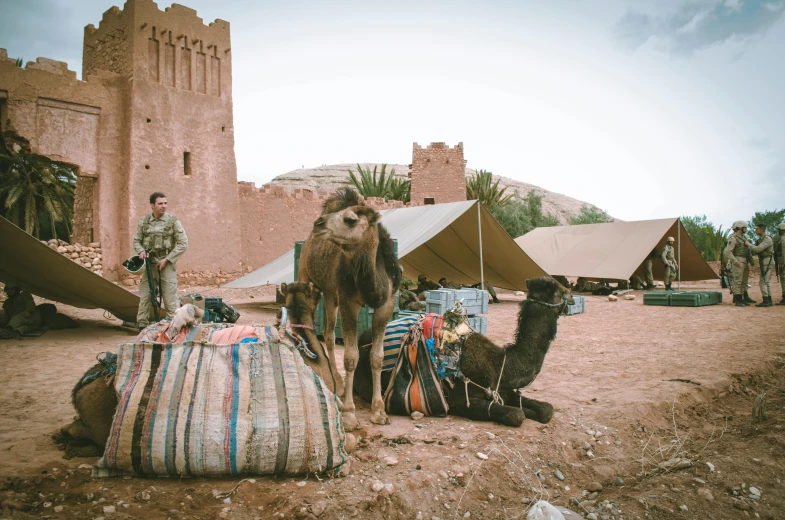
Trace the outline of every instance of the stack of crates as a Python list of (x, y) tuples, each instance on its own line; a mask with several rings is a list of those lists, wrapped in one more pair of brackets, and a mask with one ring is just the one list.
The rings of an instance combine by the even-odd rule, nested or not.
[(468, 288), (461, 289), (441, 289), (428, 291), (426, 301), (426, 312), (429, 313), (443, 314), (454, 306), (458, 301), (463, 300), (462, 306), (468, 316), (467, 320), (470, 326), (482, 334), (486, 334), (487, 326), (487, 322), (485, 317), (479, 315), (488, 313), (488, 291), (484, 290)]

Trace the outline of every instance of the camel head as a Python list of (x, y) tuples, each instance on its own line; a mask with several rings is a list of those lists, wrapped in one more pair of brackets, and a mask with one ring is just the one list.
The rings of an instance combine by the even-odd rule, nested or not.
[(381, 214), (372, 208), (362, 205), (342, 209), (334, 213), (321, 215), (313, 224), (312, 237), (329, 240), (348, 252), (355, 246), (359, 245), (369, 237), (369, 233), (377, 233), (377, 224), (381, 218)]
[(285, 299), (285, 305), (288, 315), (288, 322), (296, 333), (306, 340), (309, 349), (318, 356), (315, 360), (303, 356), (303, 360), (322, 378), (336, 395), (343, 395), (343, 380), (336, 367), (330, 365), (326, 351), (316, 334), (314, 318), (315, 311), (321, 299), (321, 290), (311, 282), (295, 282), (290, 284), (282, 283), (280, 289)]
[[(570, 290), (564, 287), (552, 278), (547, 276), (526, 280), (527, 292), (527, 299), (542, 302), (542, 303), (555, 305), (565, 303), (572, 306), (575, 303)], [(560, 310), (560, 307), (554, 307), (555, 310)]]

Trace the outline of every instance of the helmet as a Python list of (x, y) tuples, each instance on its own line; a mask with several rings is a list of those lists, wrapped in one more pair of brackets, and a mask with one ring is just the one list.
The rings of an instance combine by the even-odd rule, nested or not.
[(733, 230), (740, 229), (744, 229), (748, 227), (747, 223), (744, 221), (735, 221), (732, 226)]
[(674, 237), (670, 237), (670, 235), (667, 239), (667, 242), (673, 242), (675, 241)]
[(20, 290), (20, 287), (18, 283), (14, 281), (9, 281), (5, 283), (4, 289), (7, 293), (10, 289), (15, 289)]
[(137, 256), (131, 256), (128, 260), (124, 261), (122, 265), (124, 266), (126, 270), (132, 273), (135, 273), (139, 271), (143, 268), (145, 264), (145, 260), (140, 258)]
[(780, 223), (778, 226), (778, 230), (783, 231), (785, 231), (785, 223)]
[(418, 279), (418, 281), (426, 281), (427, 279), (427, 277), (423, 274), (419, 274)]

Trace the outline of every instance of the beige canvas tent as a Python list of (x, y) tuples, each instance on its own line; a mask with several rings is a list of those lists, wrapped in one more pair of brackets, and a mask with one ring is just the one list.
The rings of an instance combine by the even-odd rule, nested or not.
[(0, 281), (4, 282), (15, 281), (35, 295), (79, 308), (101, 308), (107, 310), (120, 319), (135, 322), (139, 301), (139, 297), (88, 270), (54, 251), (4, 218), (0, 217), (0, 241), (3, 245), (0, 261)]
[[(398, 240), (398, 254), (405, 276), (415, 280), (420, 272), (434, 280), (444, 277), (451, 281), (464, 284), (475, 284), (483, 278), (498, 287), (516, 290), (526, 290), (525, 283), (527, 279), (547, 274), (523, 251), (515, 243), (484, 207), (476, 201), (458, 202), (388, 210), (382, 211), (382, 222), (393, 238)], [(274, 261), (224, 286), (228, 288), (243, 288), (294, 281), (294, 251), (292, 250)]]
[[(668, 236), (676, 238), (677, 255), (680, 259), (680, 280), (687, 281), (714, 279), (719, 277), (702, 257), (677, 218), (665, 219), (537, 228), (514, 241), (539, 265), (552, 276), (560, 275), (596, 279), (627, 280), (634, 274), (642, 276), (642, 263), (655, 247), (660, 254)], [(663, 279), (663, 262), (653, 261), (654, 279)]]

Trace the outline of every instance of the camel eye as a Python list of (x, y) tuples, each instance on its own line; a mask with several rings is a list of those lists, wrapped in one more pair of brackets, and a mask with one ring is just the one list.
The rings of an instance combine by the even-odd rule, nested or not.
[(344, 217), (344, 221), (348, 226), (352, 227), (353, 226), (358, 222), (359, 218), (355, 215), (347, 215)]

